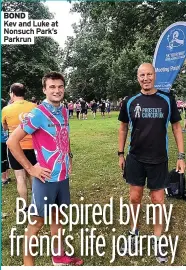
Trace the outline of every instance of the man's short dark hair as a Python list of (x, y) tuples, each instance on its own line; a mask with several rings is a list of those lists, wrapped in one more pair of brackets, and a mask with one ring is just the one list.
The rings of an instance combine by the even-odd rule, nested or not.
[(15, 83), (11, 85), (10, 88), (10, 92), (14, 94), (15, 96), (20, 97), (24, 97), (26, 92), (26, 89), (23, 84), (19, 83)]
[(55, 80), (59, 79), (63, 81), (65, 87), (65, 80), (62, 74), (58, 72), (53, 71), (55, 72), (50, 72), (44, 75), (44, 77), (42, 79), (42, 84), (43, 88), (46, 88), (46, 80), (49, 79)]

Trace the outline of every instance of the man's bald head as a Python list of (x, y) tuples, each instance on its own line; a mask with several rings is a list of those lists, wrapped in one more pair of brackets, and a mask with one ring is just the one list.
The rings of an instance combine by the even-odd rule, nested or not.
[(153, 92), (157, 90), (154, 88), (155, 78), (155, 70), (152, 64), (150, 63), (144, 63), (140, 65), (138, 69), (137, 74), (138, 81), (141, 87), (141, 91), (147, 94), (151, 94)]
[(15, 83), (11, 85), (10, 88), (10, 93), (13, 93), (15, 96), (20, 97), (24, 97), (26, 92), (26, 90), (23, 84), (19, 83)]
[(139, 67), (137, 72), (137, 76), (138, 74), (141, 70), (147, 69), (151, 70), (149, 69), (153, 70), (154, 74), (155, 74), (155, 69), (151, 63), (142, 63)]

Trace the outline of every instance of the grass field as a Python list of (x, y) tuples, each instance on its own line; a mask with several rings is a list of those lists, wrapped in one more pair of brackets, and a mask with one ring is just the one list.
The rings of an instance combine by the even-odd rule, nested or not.
[[(74, 155), (73, 164), (73, 171), (70, 179), (71, 187), (71, 201), (76, 204), (85, 203), (94, 204), (98, 203), (103, 205), (109, 202), (111, 196), (114, 200), (114, 221), (112, 225), (106, 225), (102, 222), (98, 227), (93, 224), (91, 215), (89, 215), (89, 225), (75, 225), (71, 234), (75, 238), (71, 243), (75, 249), (75, 254), (80, 256), (80, 228), (96, 228), (95, 235), (104, 235), (106, 242), (105, 255), (101, 257), (97, 256), (95, 250), (93, 256), (83, 256), (84, 264), (89, 265), (102, 266), (100, 265), (135, 266), (137, 265), (142, 266), (159, 265), (156, 261), (153, 255), (147, 257), (147, 249), (144, 249), (144, 257), (123, 257), (117, 256), (114, 262), (110, 264), (112, 252), (112, 235), (119, 236), (128, 231), (129, 225), (119, 225), (119, 201), (122, 196), (124, 202), (128, 203), (128, 187), (122, 178), (122, 174), (118, 166), (118, 159), (117, 155), (118, 147), (118, 131), (119, 123), (117, 120), (118, 112), (114, 112), (110, 118), (101, 119), (100, 114), (94, 121), (91, 114), (88, 115), (89, 119), (85, 121), (74, 119), (70, 119), (71, 148)], [(12, 175), (13, 180), (6, 186), (2, 188), (2, 208), (3, 212), (8, 214), (7, 218), (2, 221), (2, 265), (22, 265), (22, 256), (10, 256), (10, 241), (9, 236), (12, 227), (16, 227), (17, 234), (22, 235), (27, 224), (21, 225), (16, 225), (16, 217), (14, 211), (17, 194), (14, 176)], [(186, 202), (181, 200), (170, 199), (166, 200), (167, 205), (174, 204), (169, 231), (165, 235), (171, 235), (174, 241), (175, 235), (179, 236), (178, 246), (175, 260), (173, 265), (186, 265)], [(140, 234), (153, 234), (153, 224), (146, 225), (145, 220), (145, 204), (150, 203), (148, 189), (144, 194), (142, 205), (142, 213), (140, 217), (140, 221), (141, 225)], [(175, 167), (177, 155), (177, 151), (170, 127), (169, 128), (169, 168), (171, 169)], [(41, 257), (36, 257), (36, 265), (48, 266), (52, 264), (50, 256), (45, 255)], [(39, 234), (49, 234), (49, 227), (45, 226)], [(115, 232), (111, 231), (113, 227), (117, 230)], [(170, 249), (167, 250), (171, 258)], [(170, 258), (167, 264), (170, 265)], [(186, 139), (185, 141), (185, 149), (186, 147)]]

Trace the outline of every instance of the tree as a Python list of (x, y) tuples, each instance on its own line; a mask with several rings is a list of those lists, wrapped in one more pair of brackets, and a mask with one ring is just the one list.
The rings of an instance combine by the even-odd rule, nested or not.
[(110, 2), (76, 2), (73, 6), (72, 11), (81, 13), (82, 21), (74, 26), (76, 37), (68, 40), (64, 51), (68, 52), (63, 68), (67, 70), (69, 79), (68, 90), (74, 97), (82, 96), (88, 99), (106, 97), (111, 97), (116, 100), (119, 97), (134, 93), (140, 89), (136, 80), (136, 75), (137, 67), (143, 62), (148, 61), (152, 62), (155, 47), (162, 32), (171, 24), (176, 21), (184, 21), (186, 13), (186, 5), (183, 1), (164, 3), (164, 1), (148, 1), (123, 2), (114, 1)]
[[(31, 96), (35, 96), (38, 100), (42, 98), (42, 92), (37, 90), (42, 89), (41, 84), (41, 79), (46, 72), (53, 70), (60, 71), (60, 63), (63, 53), (60, 49), (58, 43), (49, 37), (36, 37), (34, 45), (2, 45), (2, 97), (7, 98), (7, 93), (11, 84), (15, 82), (19, 82), (24, 84), (28, 91), (27, 98), (31, 98)], [(39, 1), (35, 2), (13, 2), (4, 1), (2, 4), (2, 11), (18, 11), (29, 12), (29, 19), (51, 19), (53, 16), (45, 5)]]

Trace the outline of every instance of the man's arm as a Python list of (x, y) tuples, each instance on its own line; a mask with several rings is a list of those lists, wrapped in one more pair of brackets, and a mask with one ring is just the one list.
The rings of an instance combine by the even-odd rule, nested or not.
[(119, 146), (118, 150), (119, 152), (123, 152), (124, 150), (127, 137), (128, 131), (128, 123), (124, 123), (122, 122), (120, 123), (119, 132), (119, 141), (118, 139)]
[(4, 122), (3, 124), (2, 122), (3, 130), (7, 131), (5, 130), (8, 130), (8, 126), (6, 122)]
[(25, 131), (18, 126), (12, 133), (7, 141), (7, 145), (10, 150), (12, 154), (15, 158), (23, 167), (29, 174), (40, 179), (42, 182), (46, 182), (44, 180), (45, 178), (50, 179), (50, 173), (51, 171), (49, 169), (43, 168), (39, 166), (32, 166), (32, 165), (26, 157), (22, 149), (21, 150), (20, 142), (27, 134)]
[[(184, 142), (183, 137), (182, 130), (180, 122), (177, 122), (172, 124), (172, 130), (174, 135), (178, 150), (179, 153), (184, 153)], [(180, 173), (184, 173), (185, 167), (185, 161), (181, 159), (178, 159), (177, 161), (177, 165), (176, 170), (182, 172)]]
[[(118, 151), (120, 152), (124, 152), (124, 150), (126, 142), (128, 131), (128, 123), (121, 122), (120, 125), (119, 130), (118, 147)], [(119, 167), (122, 169), (124, 169), (125, 162), (124, 157), (124, 153), (123, 155), (119, 155)]]
[(8, 126), (6, 120), (6, 110), (4, 107), (2, 110), (2, 124), (3, 128), (5, 131), (8, 130)]
[[(73, 173), (72, 172), (72, 157), (69, 156), (69, 163), (70, 161), (69, 170), (69, 174)], [(69, 153), (71, 153), (70, 139), (69, 137)]]

